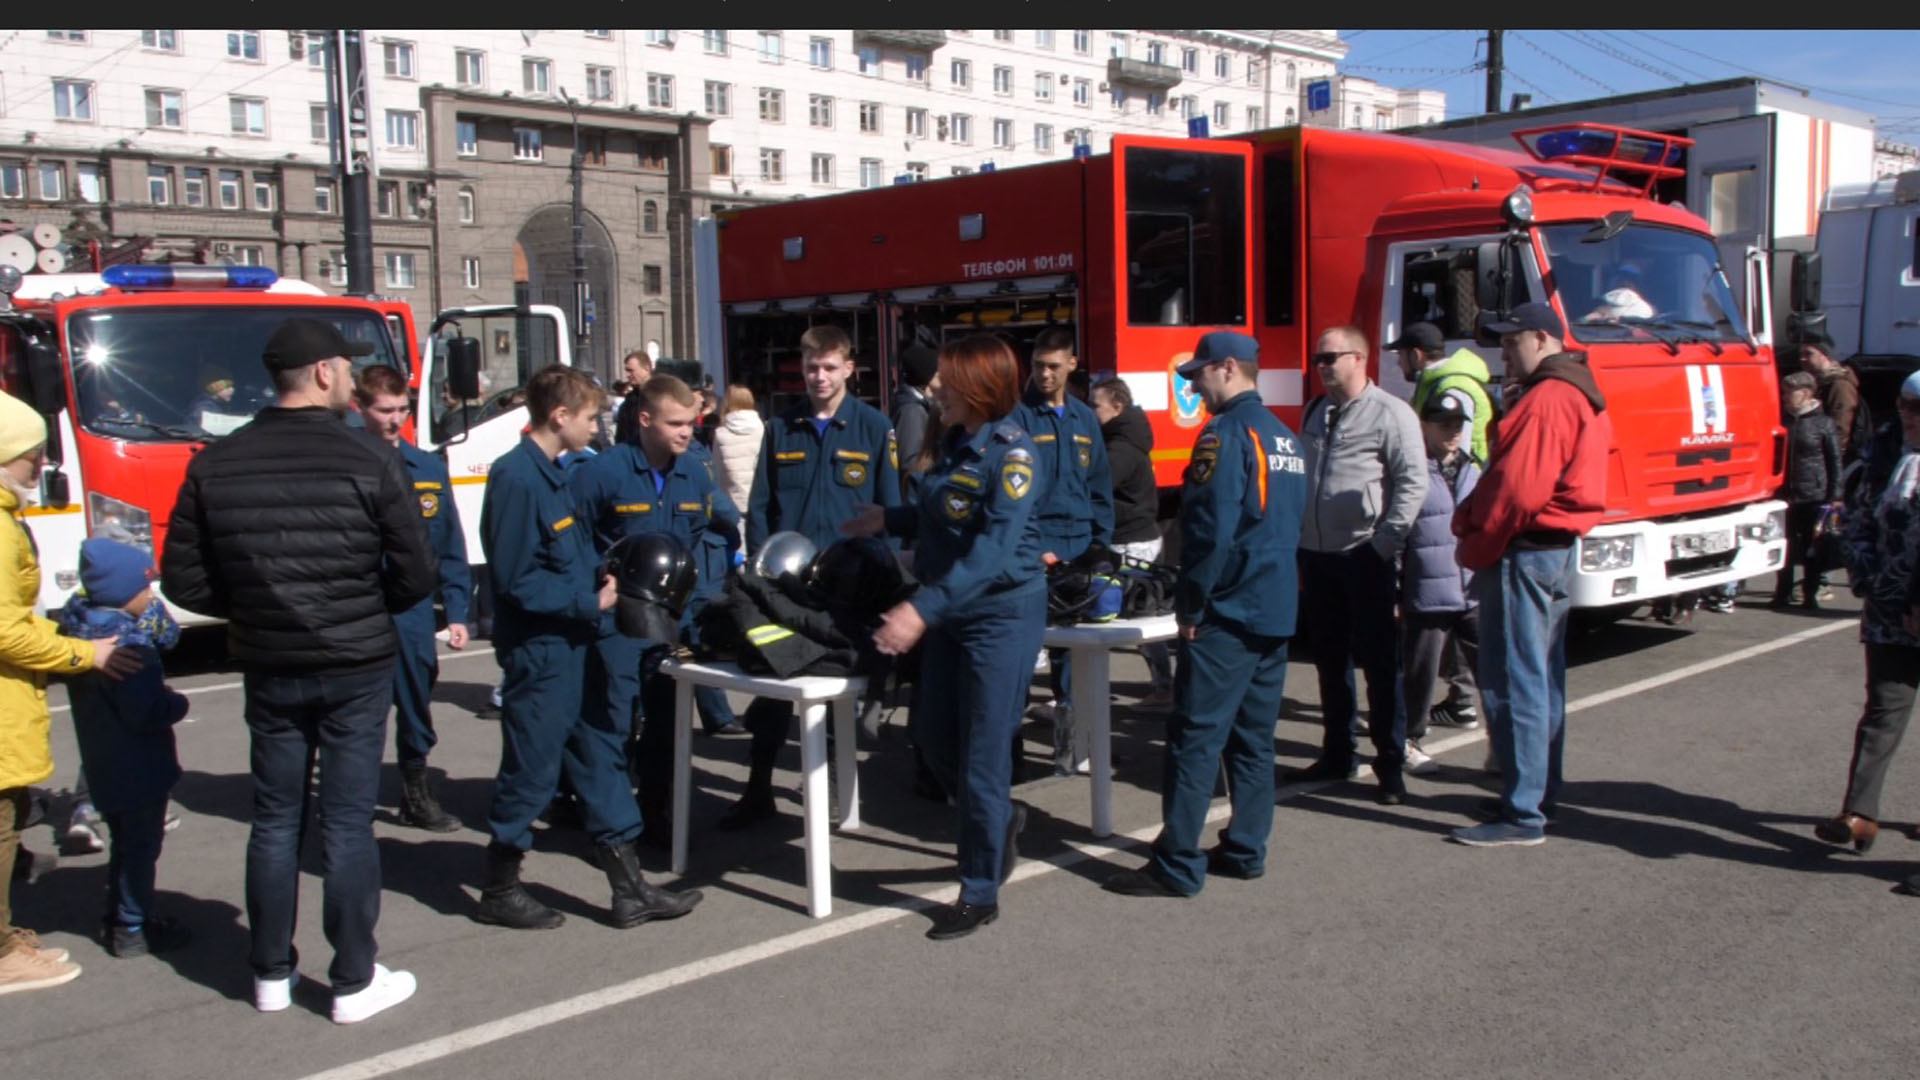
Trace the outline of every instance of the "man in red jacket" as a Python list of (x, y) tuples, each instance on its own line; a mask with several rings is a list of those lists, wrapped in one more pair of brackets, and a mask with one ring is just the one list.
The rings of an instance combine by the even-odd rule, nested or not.
[(1544, 827), (1560, 788), (1565, 719), (1565, 640), (1577, 541), (1599, 521), (1605, 509), (1607, 455), (1611, 434), (1604, 400), (1582, 353), (1563, 352), (1564, 324), (1548, 303), (1527, 303), (1515, 308), (1509, 320), (1488, 327), (1500, 337), (1507, 373), (1519, 376), (1520, 398), (1500, 421), (1491, 459), (1477, 487), (1455, 512), (1451, 529), (1460, 540), (1456, 557), (1462, 566), (1477, 572), (1472, 585), (1480, 602), (1482, 632), (1478, 671), (1491, 744), (1503, 778), (1501, 796), (1485, 804), (1487, 823), (1455, 830), (1451, 838), (1469, 846), (1535, 845), (1544, 842)]

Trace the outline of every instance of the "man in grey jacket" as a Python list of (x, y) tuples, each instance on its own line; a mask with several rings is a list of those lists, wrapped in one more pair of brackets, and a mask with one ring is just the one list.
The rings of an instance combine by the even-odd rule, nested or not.
[(1318, 676), (1324, 728), (1322, 754), (1309, 768), (1288, 772), (1289, 781), (1343, 779), (1356, 776), (1355, 663), (1366, 675), (1369, 727), (1376, 754), (1373, 767), (1379, 783), (1378, 802), (1393, 806), (1404, 798), (1405, 714), (1399, 669), (1400, 651), (1394, 622), (1399, 557), (1427, 492), (1428, 470), (1420, 422), (1408, 404), (1377, 387), (1367, 376), (1369, 343), (1354, 327), (1336, 327), (1321, 334), (1312, 360), (1327, 392), (1307, 405), (1301, 433), (1308, 471), (1308, 493), (1299, 553), (1304, 613)]

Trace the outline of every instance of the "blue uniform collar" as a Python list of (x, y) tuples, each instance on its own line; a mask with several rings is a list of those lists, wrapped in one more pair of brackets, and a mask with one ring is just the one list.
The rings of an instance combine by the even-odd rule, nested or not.
[(1234, 396), (1226, 402), (1216, 415), (1224, 415), (1250, 402), (1255, 406), (1264, 408), (1257, 389), (1251, 389)]
[[(841, 403), (828, 423), (833, 427), (843, 429), (847, 427), (859, 402), (849, 389), (843, 396)], [(812, 428), (815, 419), (810, 402), (804, 402), (788, 412), (786, 416), (789, 426), (797, 428)]]
[(523, 435), (517, 449), (536, 464), (538, 474), (544, 478), (555, 490), (565, 489), (567, 485), (566, 474), (556, 460), (547, 458), (539, 446), (531, 439), (530, 435)]
[[(626, 453), (631, 468), (640, 476), (651, 477), (654, 471), (643, 448), (636, 443), (623, 443), (620, 448)], [(697, 461), (692, 452), (692, 443), (687, 453), (677, 454), (667, 468), (659, 472), (662, 477), (684, 476), (689, 475), (689, 463)]]
[(1074, 407), (1079, 401), (1069, 392), (1057, 413), (1055, 408), (1041, 392), (1029, 385), (1023, 390), (1022, 403), (1035, 410), (1062, 418), (1072, 415), (1076, 411)]

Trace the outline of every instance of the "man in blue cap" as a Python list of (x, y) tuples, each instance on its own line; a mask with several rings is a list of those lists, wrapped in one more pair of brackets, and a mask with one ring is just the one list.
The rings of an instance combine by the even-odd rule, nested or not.
[[(1264, 405), (1257, 390), (1258, 342), (1244, 334), (1219, 330), (1203, 336), (1192, 358), (1175, 369), (1199, 392), (1213, 416), (1198, 436), (1184, 478), (1179, 524), (1181, 544), (1176, 609), (1182, 658), (1175, 679), (1176, 710), (1168, 726), (1162, 828), (1144, 868), (1117, 873), (1103, 884), (1106, 890), (1132, 896), (1189, 897), (1199, 892), (1208, 873), (1244, 879), (1262, 876), (1274, 804), (1274, 732), (1282, 699), (1289, 638), (1295, 629), (1297, 583), (1295, 557), (1307, 487), (1307, 464), (1294, 434)], [(1199, 845), (1215, 781), (1224, 760), (1233, 813), (1217, 847), (1203, 851)]]

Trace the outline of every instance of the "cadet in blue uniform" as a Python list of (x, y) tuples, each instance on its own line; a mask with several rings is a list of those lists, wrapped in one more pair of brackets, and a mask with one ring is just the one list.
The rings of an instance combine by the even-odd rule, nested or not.
[[(1034, 342), (1029, 384), (1011, 418), (1028, 432), (1037, 450), (1036, 472), (1045, 491), (1033, 514), (1044, 552), (1066, 562), (1081, 556), (1092, 544), (1110, 544), (1114, 522), (1111, 471), (1098, 417), (1086, 403), (1068, 394), (1069, 379), (1077, 367), (1073, 332), (1056, 326), (1043, 331)], [(1055, 773), (1067, 776), (1088, 759), (1086, 718), (1073, 718), (1069, 703), (1071, 687), (1068, 650), (1056, 649), (1049, 652), (1049, 679), (1054, 698), (1051, 717), (1055, 726)]]
[[(655, 532), (673, 535), (698, 556), (714, 540), (738, 536), (739, 515), (727, 495), (714, 486), (705, 457), (691, 450), (699, 411), (692, 389), (675, 376), (661, 374), (633, 392), (640, 400), (635, 411), (637, 442), (619, 443), (571, 473), (569, 481), (578, 514), (589, 530), (598, 554), (626, 535)], [(645, 724), (633, 733), (636, 708), (643, 694), (644, 659), (653, 650), (669, 649), (677, 643), (644, 641), (618, 633), (610, 613), (603, 614), (586, 670), (585, 710), (611, 728), (639, 736), (634, 761), (646, 834), (665, 839), (671, 768), (673, 679), (656, 674), (645, 679)], [(703, 559), (693, 599), (683, 616), (682, 631), (725, 579), (710, 577), (709, 562)]]
[(605, 396), (585, 373), (556, 365), (537, 372), (526, 387), (531, 428), (518, 445), (492, 464), (483, 503), (481, 533), (495, 599), (494, 639), (503, 671), (502, 758), (488, 821), (487, 877), (476, 919), (525, 930), (559, 926), (564, 917), (529, 895), (518, 879), (520, 863), (531, 842), (531, 824), (554, 796), (563, 768), (581, 802), (586, 824), (612, 889), (613, 922), (622, 927), (685, 914), (701, 897), (697, 891), (677, 895), (655, 888), (642, 877), (634, 842), (643, 827), (625, 769), (625, 731), (582, 709), (582, 677), (602, 614), (613, 607), (617, 596), (612, 579), (596, 580), (598, 563), (588, 525), (579, 520), (558, 455), (583, 450), (591, 441)]
[[(1195, 442), (1182, 490), (1180, 565), (1175, 607), (1183, 652), (1175, 680), (1176, 711), (1168, 727), (1163, 798), (1163, 827), (1145, 868), (1117, 873), (1103, 887), (1124, 895), (1186, 897), (1199, 893), (1208, 872), (1247, 880), (1263, 874), (1274, 803), (1274, 733), (1283, 690), (1288, 638), (1295, 630), (1297, 582), (1295, 560), (1307, 483), (1305, 461), (1294, 434), (1262, 403), (1257, 388), (1257, 342), (1245, 334), (1217, 330), (1202, 337), (1192, 359), (1175, 370), (1191, 381), (1213, 415)], [(1217, 847), (1203, 852), (1199, 845), (1216, 778), (1224, 762), (1233, 813)]]
[[(800, 532), (822, 551), (840, 537), (839, 528), (864, 504), (894, 507), (901, 503), (896, 440), (888, 417), (851, 395), (847, 384), (854, 371), (851, 341), (839, 327), (813, 326), (801, 337), (802, 373), (808, 400), (768, 423), (749, 499), (746, 536), (748, 554), (757, 552), (769, 536), (782, 531)], [(775, 761), (792, 728), (793, 708), (788, 702), (759, 698), (746, 710), (745, 725), (753, 735), (748, 783), (741, 797), (719, 820), (722, 829), (741, 829), (777, 815), (771, 784)]]
[[(396, 448), (406, 466), (438, 565), (439, 599), (446, 612), (449, 648), (462, 650), (468, 642), (467, 621), (472, 583), (463, 534), (453, 499), (447, 467), (439, 456), (422, 451), (402, 437), (402, 428), (411, 406), (405, 376), (389, 365), (372, 365), (358, 372), (353, 401), (367, 431)], [(431, 595), (412, 608), (393, 616), (399, 645), (394, 682), (395, 742), (403, 783), (400, 819), (404, 824), (436, 832), (454, 831), (460, 822), (441, 808), (428, 783), (427, 756), (437, 741), (429, 706), (438, 672), (434, 599)]]
[(915, 572), (922, 584), (910, 599), (887, 612), (873, 640), (881, 652), (899, 656), (924, 640), (925, 654), (911, 725), (915, 742), (957, 805), (960, 901), (938, 912), (928, 937), (938, 940), (963, 936), (998, 917), (997, 889), (1010, 873), (1025, 810), (1010, 798), (1011, 763), (1007, 750), (1020, 722), (1031, 663), (1044, 633), (1046, 590), (1033, 511), (1045, 494), (1044, 479), (1034, 471), (1038, 455), (1028, 434), (1007, 418), (1018, 400), (1018, 365), (1010, 348), (997, 338), (981, 335), (946, 345), (940, 357), (941, 386), (934, 394), (947, 427), (940, 461), (921, 478), (916, 506), (866, 508), (844, 531), (859, 534), (886, 533), (915, 540)]

